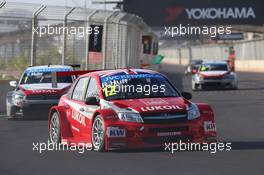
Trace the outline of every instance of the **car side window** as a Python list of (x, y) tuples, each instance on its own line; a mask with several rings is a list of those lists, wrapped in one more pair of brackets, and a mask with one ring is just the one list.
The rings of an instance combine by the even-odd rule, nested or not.
[(84, 100), (85, 90), (87, 86), (89, 79), (89, 77), (87, 77), (83, 78), (79, 79), (79, 80), (76, 85), (73, 91), (72, 95), (72, 99), (75, 100), (83, 101)]
[(91, 77), (91, 79), (90, 79), (86, 94), (86, 98), (89, 97), (95, 97), (99, 99), (99, 92), (97, 82), (95, 78)]

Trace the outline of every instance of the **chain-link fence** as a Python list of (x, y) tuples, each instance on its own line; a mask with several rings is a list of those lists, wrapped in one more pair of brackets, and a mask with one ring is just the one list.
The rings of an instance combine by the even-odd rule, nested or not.
[[(94, 10), (82, 8), (68, 8), (56, 6), (50, 6), (20, 3), (7, 3), (0, 4), (0, 74), (6, 76), (11, 75), (16, 76), (20, 74), (23, 69), (31, 65), (56, 64), (81, 64), (81, 69), (96, 69), (128, 67), (138, 67), (142, 63), (149, 63), (153, 57), (157, 52), (154, 47), (157, 42), (157, 38), (140, 17), (133, 15), (117, 11)], [(90, 29), (93, 31), (91, 34)]]

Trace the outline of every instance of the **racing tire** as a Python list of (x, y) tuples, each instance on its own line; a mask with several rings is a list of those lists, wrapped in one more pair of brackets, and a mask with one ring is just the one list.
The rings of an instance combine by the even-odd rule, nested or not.
[(105, 151), (105, 127), (103, 118), (99, 115), (97, 116), (96, 116), (93, 122), (92, 129), (92, 144), (95, 151), (101, 152)]
[(50, 122), (49, 132), (50, 140), (52, 143), (56, 144), (61, 142), (61, 132), (60, 123), (59, 114), (57, 112), (53, 112), (51, 117)]
[(200, 84), (199, 90), (201, 91), (205, 90), (205, 88), (206, 86), (202, 84)]
[(197, 84), (192, 82), (192, 91), (197, 91), (198, 90), (197, 86), (199, 86)]
[(7, 118), (11, 120), (11, 119), (15, 119), (16, 117), (16, 113), (18, 109), (17, 108), (17, 107), (8, 102), (8, 99), (6, 102), (6, 114)]
[(15, 117), (13, 116), (14, 114), (12, 112), (12, 107), (13, 109), (12, 105), (7, 101), (9, 100), (6, 100), (6, 113), (7, 117)]
[(238, 87), (233, 87), (232, 90), (238, 90)]
[(232, 89), (234, 90), (238, 90), (238, 86), (239, 85), (235, 84)]

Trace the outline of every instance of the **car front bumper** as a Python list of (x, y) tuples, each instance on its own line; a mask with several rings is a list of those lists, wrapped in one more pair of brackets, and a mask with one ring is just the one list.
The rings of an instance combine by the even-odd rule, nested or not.
[(194, 82), (198, 85), (209, 86), (216, 86), (227, 87), (234, 86), (235, 81), (232, 79), (221, 79), (213, 80), (207, 79), (209, 80), (204, 79), (202, 80), (196, 81)]
[(17, 113), (27, 117), (30, 116), (30, 118), (46, 118), (48, 117), (48, 113), (51, 106), (57, 105), (59, 101), (58, 99), (54, 99), (50, 100), (24, 100), (24, 102), (15, 108), (17, 108)]
[(201, 119), (195, 119), (195, 120), (184, 122), (172, 124), (142, 124), (138, 123), (118, 122), (106, 123), (106, 150), (117, 149), (135, 149), (153, 147), (163, 147), (165, 144), (178, 142), (182, 141), (183, 142), (193, 142), (197, 143), (210, 142), (215, 142), (217, 139), (216, 129), (205, 132), (204, 128), (206, 123), (211, 122), (215, 126), (214, 122), (208, 121), (205, 122)]

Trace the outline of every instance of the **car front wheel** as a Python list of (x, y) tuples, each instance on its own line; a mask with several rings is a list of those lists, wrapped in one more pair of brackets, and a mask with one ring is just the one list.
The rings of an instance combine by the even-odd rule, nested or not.
[(198, 85), (194, 82), (192, 82), (192, 89), (193, 91), (197, 91), (198, 89)]

